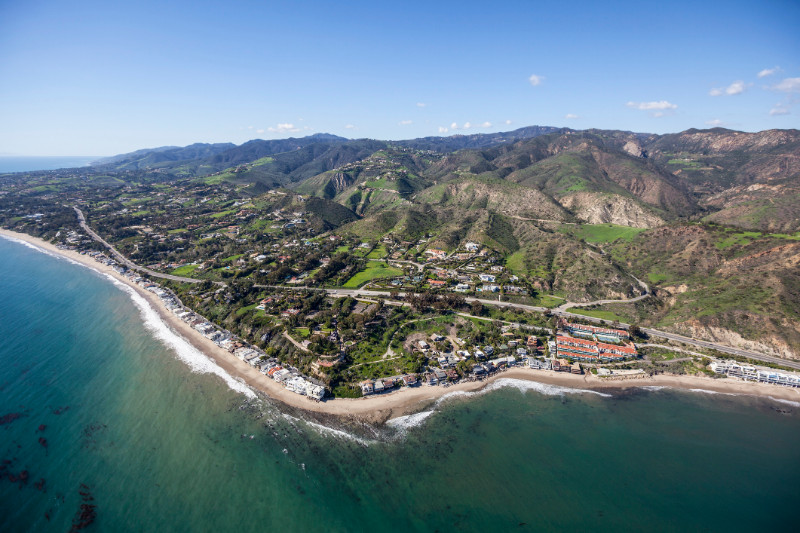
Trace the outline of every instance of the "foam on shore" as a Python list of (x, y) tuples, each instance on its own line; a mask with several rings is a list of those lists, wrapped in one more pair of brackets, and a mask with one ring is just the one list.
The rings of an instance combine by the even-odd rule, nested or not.
[(592, 394), (608, 398), (614, 397), (613, 395), (588, 389), (572, 388), (563, 386), (547, 384), (534, 381), (524, 380), (512, 378), (501, 378), (494, 381), (482, 390), (487, 392), (493, 390), (506, 387), (516, 388), (521, 392), (534, 391), (544, 395), (558, 396), (566, 394)]
[(248, 399), (256, 399), (257, 395), (244, 383), (236, 379), (228, 373), (184, 338), (173, 331), (146, 299), (135, 290), (126, 284), (121, 282), (110, 275), (104, 274), (113, 284), (128, 294), (131, 299), (139, 309), (145, 326), (153, 335), (157, 339), (172, 350), (182, 362), (188, 366), (192, 372), (214, 374), (222, 378), (230, 389), (245, 395)]
[(776, 402), (777, 402), (789, 405), (800, 408), (800, 402), (783, 399), (775, 398), (771, 396), (768, 396), (768, 398)]
[(420, 425), (430, 416), (436, 412), (432, 410), (430, 411), (424, 411), (409, 415), (402, 416), (389, 420), (386, 424), (397, 429), (404, 430)]
[(712, 395), (717, 395), (740, 396), (748, 396), (748, 394), (743, 394), (723, 392), (705, 389), (699, 388), (690, 388), (689, 391), (694, 392)]
[(190, 368), (192, 372), (214, 374), (222, 378), (231, 389), (253, 400), (257, 397), (250, 387), (233, 377), (185, 339), (173, 331), (146, 299), (139, 294), (136, 290), (107, 273), (63, 255), (55, 253), (24, 240), (5, 235), (0, 235), (2, 237), (49, 256), (83, 267), (100, 274), (128, 295), (139, 310), (145, 327), (156, 339), (160, 341), (174, 352), (180, 360)]

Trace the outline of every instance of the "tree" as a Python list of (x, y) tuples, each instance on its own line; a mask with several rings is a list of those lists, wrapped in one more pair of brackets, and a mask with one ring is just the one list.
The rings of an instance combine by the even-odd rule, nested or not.
[(484, 307), (482, 303), (478, 301), (473, 301), (470, 306), (471, 310), (471, 314), (477, 316), (482, 316), (484, 312)]

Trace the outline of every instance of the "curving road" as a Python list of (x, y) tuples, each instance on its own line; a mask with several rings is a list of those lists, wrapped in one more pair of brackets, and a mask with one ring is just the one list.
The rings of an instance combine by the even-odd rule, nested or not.
[[(181, 282), (192, 283), (200, 283), (206, 280), (178, 276), (160, 273), (134, 263), (118, 251), (89, 227), (86, 222), (84, 214), (77, 206), (73, 206), (78, 218), (81, 228), (85, 230), (93, 239), (102, 244), (107, 248), (116, 260), (124, 265), (129, 269), (146, 273), (153, 277)], [(219, 285), (226, 286), (221, 282), (213, 282)]]
[[(687, 337), (677, 334), (649, 328), (640, 328), (643, 332), (652, 337), (661, 338), (761, 361), (773, 363), (800, 370), (800, 362), (733, 347)], [(479, 302), (485, 305), (514, 308), (535, 312), (550, 312), (557, 316), (578, 318), (601, 324), (612, 324), (612, 321), (568, 312), (569, 307), (593, 305), (603, 303), (631, 303), (650, 296), (649, 288), (643, 281), (636, 279), (647, 292), (639, 297), (625, 300), (602, 300), (581, 304), (573, 304), (569, 302), (553, 310), (543, 307), (470, 297), (464, 299), (468, 302)], [(130, 269), (143, 272), (157, 278), (190, 283), (200, 283), (204, 280), (159, 273), (137, 265), (124, 256), (92, 230), (87, 224), (83, 213), (77, 206), (73, 206), (79, 220), (80, 225), (91, 237), (105, 246), (117, 260)], [(332, 296), (390, 297), (390, 291), (355, 289), (329, 289), (301, 286), (255, 285), (257, 287), (302, 290), (321, 290)], [(620, 327), (627, 328), (630, 324), (618, 323)], [(398, 292), (398, 296), (405, 296), (406, 292)], [(223, 282), (213, 282), (224, 287)]]
[[(639, 328), (651, 337), (661, 338), (735, 355), (761, 361), (773, 363), (800, 370), (800, 361), (791, 360), (707, 341), (699, 340), (677, 334), (649, 328)], [(468, 297), (464, 301), (471, 302), (479, 302), (485, 305), (513, 308), (536, 312), (544, 312), (549, 311), (554, 315), (569, 318), (578, 318), (604, 325), (612, 325), (612, 321), (602, 319), (555, 309), (507, 302)], [(284, 286), (261, 286), (259, 287), (301, 290), (322, 290), (333, 296), (372, 297), (380, 297), (384, 298), (390, 296), (390, 291), (376, 291), (360, 289), (329, 289), (299, 286), (288, 287)], [(627, 328), (631, 325), (624, 323), (616, 324), (623, 328)], [(398, 296), (405, 296), (405, 292), (398, 292)], [(628, 302), (632, 300), (622, 300)]]

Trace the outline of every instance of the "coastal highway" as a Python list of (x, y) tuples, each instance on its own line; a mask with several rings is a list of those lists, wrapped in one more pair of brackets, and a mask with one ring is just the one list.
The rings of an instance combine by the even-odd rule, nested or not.
[[(662, 338), (704, 348), (712, 349), (722, 352), (761, 361), (773, 363), (800, 370), (800, 361), (795, 361), (706, 341), (698, 340), (680, 335), (650, 328), (639, 328), (651, 337)], [(189, 283), (199, 283), (205, 280), (159, 273), (137, 265), (124, 256), (87, 226), (83, 212), (76, 206), (72, 206), (76, 213), (81, 227), (94, 239), (104, 245), (116, 259), (130, 269), (143, 272), (157, 278)], [(254, 285), (258, 287), (303, 290), (324, 290), (331, 296), (378, 297), (387, 298), (392, 294), (388, 291), (353, 289), (326, 289), (302, 286)], [(466, 297), (465, 302), (479, 302), (485, 305), (520, 309), (535, 312), (547, 312), (548, 308), (508, 302), (470, 297)], [(564, 309), (570, 307), (570, 301), (557, 308), (548, 311), (555, 315), (565, 317), (575, 317), (601, 324), (611, 324), (611, 321), (568, 312)], [(645, 289), (646, 293), (639, 297), (621, 301), (629, 303), (650, 296), (649, 288), (642, 282), (638, 280)], [(596, 303), (605, 303), (619, 302), (618, 300), (601, 300)], [(405, 292), (398, 292), (398, 296), (405, 296)], [(628, 324), (618, 323), (623, 327), (628, 327)], [(219, 285), (226, 286), (221, 282), (213, 282)]]
[[(665, 339), (683, 343), (694, 346), (716, 350), (720, 352), (727, 353), (756, 360), (773, 363), (800, 370), (800, 361), (791, 360), (707, 341), (699, 340), (677, 334), (649, 328), (640, 328), (643, 332), (652, 337)], [(331, 296), (372, 297), (387, 298), (391, 295), (389, 291), (354, 289), (328, 289), (300, 286), (279, 286), (261, 286), (259, 287), (304, 290), (324, 290)], [(479, 302), (485, 305), (520, 309), (535, 312), (547, 312), (548, 308), (508, 302), (470, 297), (465, 297), (466, 302)], [(605, 325), (611, 325), (612, 321), (564, 311), (559, 308), (548, 310), (554, 315), (569, 318), (578, 318)], [(626, 328), (631, 325), (623, 323), (618, 323), (619, 326)], [(398, 296), (405, 296), (405, 292), (397, 292)]]
[[(85, 217), (82, 211), (76, 206), (72, 206), (76, 213), (80, 225), (93, 239), (102, 244), (108, 249), (115, 259), (130, 269), (137, 271), (144, 272), (153, 277), (188, 283), (200, 283), (205, 280), (183, 277), (160, 273), (138, 265), (134, 263), (124, 256), (95, 232), (87, 225)], [(221, 282), (213, 282), (219, 285), (226, 286)]]

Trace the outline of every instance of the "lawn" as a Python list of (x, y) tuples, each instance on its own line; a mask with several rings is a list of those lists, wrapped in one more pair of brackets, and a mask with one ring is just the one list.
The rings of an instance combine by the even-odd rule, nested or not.
[(292, 332), (293, 336), (295, 337), (299, 336), (303, 338), (308, 338), (310, 335), (310, 331), (308, 327), (296, 327)]
[(536, 299), (536, 305), (551, 308), (556, 307), (560, 305), (565, 302), (565, 299), (558, 297), (544, 294), (542, 295), (538, 295)]
[(178, 276), (182, 276), (187, 277), (192, 274), (194, 270), (198, 268), (199, 265), (195, 264), (187, 264), (189, 265), (184, 265), (173, 270), (171, 274)]
[(356, 288), (369, 281), (376, 279), (389, 278), (403, 275), (403, 271), (399, 269), (385, 266), (384, 262), (376, 261), (369, 261), (365, 269), (357, 273), (346, 282), (343, 286), (346, 288)]

